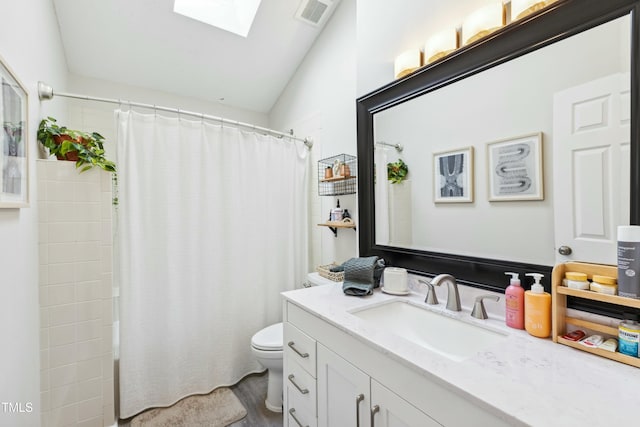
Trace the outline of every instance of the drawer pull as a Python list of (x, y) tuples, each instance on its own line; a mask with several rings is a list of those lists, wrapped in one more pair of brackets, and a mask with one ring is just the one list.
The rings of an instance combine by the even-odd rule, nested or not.
[(294, 380), (294, 376), (295, 375), (291, 374), (287, 376), (289, 380), (301, 394), (308, 394), (309, 392), (309, 390), (305, 388), (304, 389), (299, 386)]
[(301, 357), (304, 358), (308, 358), (310, 354), (306, 353), (302, 353), (297, 349), (295, 348), (295, 344), (293, 341), (289, 341), (288, 344), (289, 347), (297, 354)]
[(375, 421), (374, 423), (375, 414), (380, 411), (380, 409), (379, 405), (376, 405), (371, 408), (371, 427), (375, 427)]
[(360, 394), (356, 396), (356, 420), (357, 422), (356, 427), (360, 427), (360, 418), (359, 405), (364, 399), (364, 395), (362, 394)]
[(295, 408), (292, 408), (288, 410), (289, 413), (293, 419), (298, 425), (300, 427), (309, 427), (308, 425), (304, 426), (298, 419), (295, 415)]

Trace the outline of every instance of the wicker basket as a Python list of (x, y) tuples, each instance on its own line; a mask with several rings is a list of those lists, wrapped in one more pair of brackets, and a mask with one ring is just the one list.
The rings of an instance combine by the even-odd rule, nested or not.
[(335, 282), (339, 282), (344, 281), (344, 272), (331, 272), (330, 269), (339, 265), (333, 263), (331, 264), (318, 266), (316, 269), (320, 276)]

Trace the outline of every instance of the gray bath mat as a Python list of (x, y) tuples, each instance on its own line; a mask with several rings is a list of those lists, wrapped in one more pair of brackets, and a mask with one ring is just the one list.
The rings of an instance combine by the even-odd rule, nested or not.
[(150, 409), (134, 417), (131, 422), (131, 427), (224, 427), (245, 417), (248, 412), (229, 388), (221, 387), (206, 395), (197, 395), (186, 397), (170, 407)]

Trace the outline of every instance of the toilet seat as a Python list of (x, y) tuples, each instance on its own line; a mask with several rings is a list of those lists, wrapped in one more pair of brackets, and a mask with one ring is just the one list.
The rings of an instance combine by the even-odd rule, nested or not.
[(283, 323), (277, 323), (261, 330), (254, 334), (251, 340), (251, 345), (258, 350), (269, 351), (282, 351), (283, 345)]

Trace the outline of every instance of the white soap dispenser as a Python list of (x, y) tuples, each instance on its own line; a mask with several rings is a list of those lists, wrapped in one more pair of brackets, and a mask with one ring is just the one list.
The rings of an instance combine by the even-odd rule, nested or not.
[(544, 275), (537, 273), (527, 273), (526, 276), (530, 276), (534, 278), (534, 283), (531, 287), (531, 290), (525, 292), (524, 308), (525, 314), (525, 328), (528, 333), (536, 337), (545, 338), (549, 337), (551, 330), (551, 295), (545, 291), (540, 281)]

